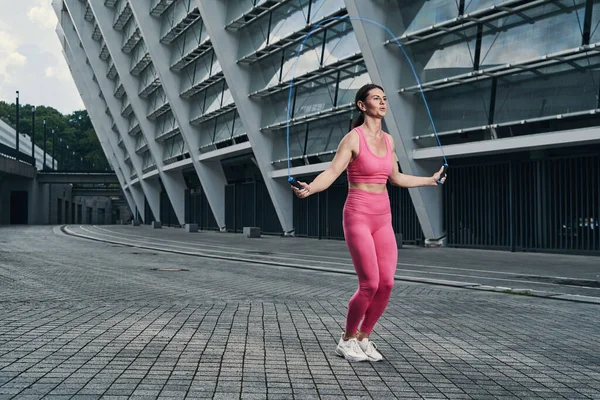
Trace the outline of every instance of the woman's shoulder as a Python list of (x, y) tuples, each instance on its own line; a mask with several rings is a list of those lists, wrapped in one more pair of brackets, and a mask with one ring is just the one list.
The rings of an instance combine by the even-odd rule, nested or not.
[(356, 152), (358, 151), (360, 143), (360, 139), (359, 134), (356, 128), (353, 129), (346, 133), (342, 139), (340, 144), (346, 146), (352, 150)]
[(354, 128), (352, 129), (344, 135), (344, 139), (350, 142), (353, 142), (358, 143), (360, 139), (359, 133), (357, 128)]

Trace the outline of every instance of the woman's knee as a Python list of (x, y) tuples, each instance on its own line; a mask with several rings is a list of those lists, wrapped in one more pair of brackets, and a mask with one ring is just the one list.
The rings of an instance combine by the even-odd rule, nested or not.
[(387, 294), (391, 293), (392, 290), (394, 286), (395, 282), (393, 279), (387, 279), (380, 282), (379, 283), (378, 288), (378, 292), (379, 292)]
[(379, 282), (375, 280), (370, 280), (366, 281), (360, 282), (359, 287), (360, 292), (366, 297), (370, 299), (376, 294), (379, 289)]

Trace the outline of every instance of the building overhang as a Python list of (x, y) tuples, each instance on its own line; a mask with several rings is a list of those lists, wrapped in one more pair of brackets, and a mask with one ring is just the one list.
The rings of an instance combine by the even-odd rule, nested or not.
[(568, 130), (515, 137), (481, 141), (468, 143), (443, 146), (443, 154), (440, 146), (417, 149), (413, 150), (412, 154), (412, 158), (416, 160), (440, 159), (444, 153), (447, 158), (478, 156), (523, 151), (539, 150), (558, 147), (567, 147), (590, 144), (600, 143), (600, 127), (587, 128)]

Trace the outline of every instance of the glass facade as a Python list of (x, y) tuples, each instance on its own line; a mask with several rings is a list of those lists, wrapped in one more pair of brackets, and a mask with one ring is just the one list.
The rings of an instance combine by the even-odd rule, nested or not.
[[(288, 164), (308, 180), (328, 165), (355, 115), (354, 97), (361, 85), (388, 77), (382, 83), (390, 100), (384, 127), (390, 126), (398, 149), (410, 160), (405, 164), (429, 170), (431, 163), (440, 163), (439, 157), (416, 156), (438, 148), (430, 113), (442, 144), (453, 148), (452, 162), (461, 166), (459, 177), (479, 177), (484, 181), (514, 167), (508, 165), (479, 167), (478, 162), (546, 156), (545, 149), (553, 149), (552, 157), (579, 157), (576, 143), (558, 135), (536, 152), (532, 151), (540, 135), (567, 131), (576, 138), (582, 129), (598, 127), (600, 106), (600, 0), (515, 1), (511, 0), (429, 0), (370, 2), (359, 0), (240, 0), (205, 2), (194, 0), (153, 0), (150, 5), (123, 0), (90, 6), (90, 0), (77, 2), (85, 11), (85, 21), (75, 21), (80, 35), (86, 34), (96, 42), (98, 49), (87, 48), (88, 57), (99, 57), (105, 66), (94, 73), (110, 79), (112, 93), (103, 93), (109, 103), (116, 98), (120, 115), (112, 115), (124, 128), (118, 129), (120, 152), (132, 179), (143, 179), (138, 172), (163, 180), (165, 166), (178, 161), (189, 176), (189, 164), (212, 170), (182, 187), (163, 186), (169, 195), (160, 197), (163, 202), (180, 196), (172, 191), (202, 193), (203, 200), (194, 201), (194, 215), (210, 216), (212, 228), (234, 221), (236, 232), (241, 221), (260, 220), (272, 231), (296, 231), (299, 235), (340, 238), (341, 229), (334, 220), (344, 199), (345, 179), (342, 175), (331, 195), (290, 206), (287, 191), (272, 182), (286, 178)], [(463, 209), (459, 186), (450, 187), (444, 198), (444, 229), (455, 246), (510, 241), (510, 214), (482, 214), (481, 227)], [(409, 242), (418, 244), (430, 234), (419, 229), (430, 224), (441, 213), (427, 204), (436, 204), (425, 191), (413, 197), (404, 189), (392, 188), (389, 195), (397, 213), (393, 228)], [(354, 31), (364, 13), (388, 26), (411, 59), (411, 69), (397, 44), (374, 27)], [(237, 207), (234, 216), (226, 205), (239, 204), (244, 188), (260, 187), (260, 200), (250, 207)], [(592, 183), (585, 218), (599, 218), (597, 183)], [(202, 189), (216, 176), (226, 176), (219, 184), (227, 187), (224, 199)], [(504, 181), (498, 190), (522, 190), (526, 186)], [(523, 148), (504, 145), (519, 137), (528, 139)], [(471, 232), (495, 231), (479, 243)], [(485, 160), (478, 158), (477, 146), (490, 146)], [(477, 200), (476, 207), (486, 208), (483, 188)], [(589, 238), (588, 249), (600, 249), (595, 236)], [(489, 207), (503, 207), (512, 200), (505, 198)], [(225, 212), (206, 208), (220, 202)], [(546, 181), (535, 181), (536, 190), (543, 190)], [(593, 150), (600, 138), (584, 143)], [(531, 167), (519, 167), (535, 180)], [(326, 206), (331, 215), (313, 211)], [(413, 201), (422, 201), (416, 209), (426, 210), (417, 215)], [(523, 193), (514, 197), (536, 201)], [(549, 241), (549, 246), (560, 247), (560, 241)], [(288, 149), (286, 131), (288, 123), (290, 135)], [(273, 210), (272, 221), (265, 216)], [(565, 166), (561, 173), (572, 174)]]
[[(569, 116), (575, 117), (582, 112), (598, 109), (599, 84), (596, 65), (597, 55), (595, 48), (598, 8), (597, 1), (573, 0), (562, 0), (515, 5), (508, 1), (467, 1), (440, 0), (436, 1), (398, 2), (403, 16), (405, 28), (399, 39), (412, 57), (416, 71), (426, 93), (434, 120), (445, 144), (466, 143), (471, 139), (446, 136), (470, 129), (489, 129), (497, 124), (507, 126), (520, 124), (524, 121)], [(422, 101), (417, 110), (419, 124), (415, 134), (419, 146), (430, 147), (433, 128), (427, 118), (425, 106)], [(419, 87), (413, 75), (403, 74), (399, 90), (404, 93), (419, 93)], [(400, 54), (401, 50), (391, 42), (389, 47)], [(537, 133), (538, 127), (532, 125), (529, 133)]]

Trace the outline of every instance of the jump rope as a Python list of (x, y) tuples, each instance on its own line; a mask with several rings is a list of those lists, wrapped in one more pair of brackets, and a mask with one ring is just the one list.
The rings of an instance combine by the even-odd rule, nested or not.
[[(340, 16), (326, 19), (316, 24), (306, 36), (301, 43), (296, 54), (296, 58), (298, 59), (305, 43), (316, 30), (323, 24), (327, 22), (338, 20), (338, 21), (346, 19), (351, 20), (358, 20), (370, 23), (384, 29), (390, 36), (393, 41), (398, 45), (405, 57), (411, 69), (419, 88), (422, 97), (436, 138), (441, 151), (444, 162), (442, 174), (436, 182), (439, 186), (442, 183), (441, 180), (446, 174), (448, 167), (448, 163), (432, 116), (431, 111), (423, 90), (421, 82), (415, 69), (413, 64), (401, 43), (396, 38), (388, 27), (373, 20), (360, 17)], [(290, 120), (294, 79), (295, 74), (293, 72), (289, 87), (287, 108), (286, 131), (288, 181), (288, 183), (300, 189), (304, 189), (291, 175), (290, 146), (289, 142), (290, 138)], [(293, 67), (295, 73), (296, 62)]]

